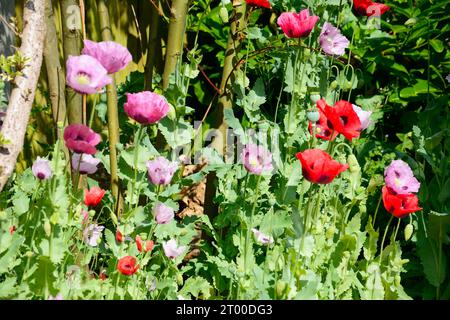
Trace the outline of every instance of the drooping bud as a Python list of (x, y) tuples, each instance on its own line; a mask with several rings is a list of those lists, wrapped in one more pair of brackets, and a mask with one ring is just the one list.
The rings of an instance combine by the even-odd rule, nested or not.
[(404, 230), (404, 235), (405, 241), (408, 241), (411, 237), (413, 233), (414, 229), (413, 225), (412, 224), (408, 224), (408, 226), (407, 224)]

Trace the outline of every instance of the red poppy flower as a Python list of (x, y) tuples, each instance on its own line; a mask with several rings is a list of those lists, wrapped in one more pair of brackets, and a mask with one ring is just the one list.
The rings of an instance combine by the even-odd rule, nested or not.
[(423, 209), (418, 206), (418, 199), (416, 195), (411, 193), (409, 194), (398, 194), (385, 185), (382, 189), (382, 194), (383, 202), (385, 209), (389, 212), (394, 216), (398, 218), (403, 218), (412, 213), (418, 211)]
[(84, 201), (85, 205), (94, 207), (98, 205), (101, 201), (106, 191), (96, 186), (95, 186), (90, 189), (91, 190), (85, 189), (84, 192)]
[[(331, 122), (326, 116), (323, 110), (324, 106), (322, 107), (323, 104), (327, 105), (326, 104), (324, 100), (319, 100), (317, 103), (319, 115), (319, 119), (314, 126), (314, 129), (316, 137), (325, 140), (334, 140), (339, 133), (336, 131), (329, 128), (328, 123)], [(311, 120), (308, 127), (311, 134), (313, 134), (313, 126)]]
[(118, 261), (117, 270), (120, 272), (125, 275), (131, 275), (135, 273), (136, 273), (139, 268), (139, 265), (136, 266), (136, 260), (134, 257), (130, 256), (125, 256)]
[(142, 252), (143, 242), (140, 236), (138, 234), (135, 239), (138, 251), (141, 252)]
[(323, 112), (327, 120), (326, 126), (327, 124), (328, 129), (333, 130), (344, 135), (350, 142), (354, 138), (360, 136), (360, 132), (361, 122), (351, 103), (343, 100), (338, 101), (333, 107), (329, 106), (323, 98), (316, 103), (320, 113), (320, 109)]
[(145, 246), (145, 252), (147, 252), (152, 251), (152, 250), (154, 246), (154, 242), (151, 240), (147, 240)]
[(99, 279), (102, 280), (106, 280), (108, 278), (106, 272), (106, 270), (102, 270), (99, 276)]
[(330, 183), (334, 178), (342, 172), (349, 168), (349, 164), (342, 164), (337, 161), (333, 160), (330, 155), (326, 152), (320, 149), (309, 149), (302, 152), (295, 154), (300, 161), (302, 166), (302, 173), (305, 179), (313, 183), (326, 184)]
[(9, 232), (12, 236), (14, 233), (17, 229), (15, 225), (14, 225), (9, 228)]
[(374, 2), (370, 0), (354, 0), (353, 2), (353, 6), (356, 11), (360, 14), (368, 17), (373, 16), (377, 17), (380, 16), (390, 9), (390, 7), (384, 4)]
[(116, 232), (116, 241), (120, 243), (123, 242), (123, 237), (122, 233), (118, 230)]
[(247, 5), (251, 5), (259, 7), (263, 7), (269, 9), (271, 9), (271, 6), (268, 0), (246, 0)]

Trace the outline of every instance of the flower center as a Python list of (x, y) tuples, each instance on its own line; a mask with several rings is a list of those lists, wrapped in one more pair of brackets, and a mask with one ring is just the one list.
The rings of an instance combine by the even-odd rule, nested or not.
[(78, 74), (77, 75), (77, 80), (78, 84), (83, 85), (88, 85), (90, 82), (90, 77), (85, 73), (80, 73)]

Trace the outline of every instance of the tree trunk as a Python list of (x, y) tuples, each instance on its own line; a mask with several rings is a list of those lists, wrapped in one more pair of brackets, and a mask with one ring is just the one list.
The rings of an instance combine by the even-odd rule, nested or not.
[(2, 137), (9, 142), (1, 146), (0, 155), (0, 190), (1, 192), (13, 171), (16, 163), (18, 154), (22, 149), (30, 113), (34, 98), (43, 58), (43, 52), (45, 33), (45, 0), (26, 0), (24, 8), (24, 14), (23, 18), (24, 24), (22, 35), (20, 51), (22, 55), (30, 59), (23, 71), (23, 76), (19, 76), (14, 79), (15, 86), (12, 91), (6, 116), (1, 131)]
[[(147, 59), (145, 67), (145, 90), (150, 91), (152, 90), (152, 86), (153, 74), (156, 60), (156, 56), (158, 45), (158, 40), (160, 47), (159, 29), (159, 25), (160, 21), (158, 11), (153, 5), (151, 11), (150, 32), (148, 50)], [(159, 1), (155, 0), (154, 3), (159, 6)]]
[[(62, 25), (63, 33), (64, 61), (67, 61), (69, 55), (79, 55), (81, 50), (81, 14), (79, 5), (77, 0), (60, 0), (61, 8)], [(77, 93), (70, 87), (66, 85), (66, 103), (68, 114), (68, 123), (82, 123), (82, 95)]]
[(165, 64), (163, 76), (163, 90), (168, 89), (170, 75), (175, 71), (178, 60), (182, 56), (183, 45), (186, 23), (189, 0), (173, 0), (171, 9), (169, 26), (165, 59)]
[[(107, 86), (107, 105), (108, 127), (109, 137), (110, 159), (111, 189), (113, 195), (116, 200), (116, 213), (120, 217), (122, 209), (122, 201), (123, 199), (120, 193), (119, 179), (118, 176), (117, 153), (116, 145), (120, 142), (119, 135), (119, 128), (117, 92), (115, 84), (115, 80), (113, 83)], [(101, 31), (102, 39), (105, 41), (112, 41), (112, 36), (108, 8), (105, 0), (98, 0), (98, 11)], [(114, 79), (114, 75), (110, 76)]]
[[(231, 87), (234, 80), (233, 70), (234, 66), (237, 62), (237, 53), (239, 52), (242, 41), (241, 32), (245, 27), (246, 22), (245, 18), (246, 8), (245, 2), (241, 0), (233, 0), (233, 14), (231, 18), (231, 27), (225, 53), (225, 57), (221, 83), (220, 87), (221, 95), (218, 101), (218, 109), (216, 113), (213, 125), (219, 132), (218, 136), (212, 141), (212, 145), (219, 153), (223, 155), (226, 162), (227, 149), (226, 151), (227, 141), (227, 125), (224, 119), (224, 110), (227, 108), (232, 108), (232, 99), (233, 99)], [(210, 172), (207, 177), (205, 196), (205, 212), (212, 218), (217, 215), (218, 209), (217, 205), (213, 202), (216, 191), (216, 184), (217, 178), (215, 172)]]
[[(11, 46), (15, 44), (15, 36), (13, 31), (6, 25), (4, 21), (0, 20), (0, 54), (7, 56), (12, 55), (13, 51)], [(0, 14), (8, 23), (10, 18), (10, 17), (14, 16), (14, 11), (15, 5), (13, 0), (9, 0), (4, 3), (3, 0), (0, 6)], [(7, 99), (9, 98), (10, 88), (9, 84), (6, 81), (5, 86), (5, 94)]]
[[(54, 122), (57, 128), (58, 121), (64, 125), (66, 124), (66, 104), (64, 92), (65, 84), (65, 79), (63, 70), (60, 63), (58, 47), (58, 40), (57, 36), (53, 9), (51, 0), (46, 0), (46, 35), (44, 47), (44, 58), (47, 74), (53, 118)], [(62, 139), (62, 133), (59, 129), (57, 133), (59, 139)]]

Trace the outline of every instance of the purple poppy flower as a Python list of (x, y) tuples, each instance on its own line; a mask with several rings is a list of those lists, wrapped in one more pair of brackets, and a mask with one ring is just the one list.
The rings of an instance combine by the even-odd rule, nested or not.
[(371, 123), (370, 118), (372, 111), (365, 111), (360, 107), (356, 105), (352, 104), (353, 109), (357, 115), (361, 123), (361, 128), (360, 126), (359, 131), (361, 131), (367, 128), (370, 124)]
[(254, 228), (252, 228), (252, 232), (254, 233), (256, 240), (262, 244), (272, 244), (274, 241), (273, 237), (267, 235)]
[(99, 61), (109, 74), (113, 74), (121, 70), (127, 66), (132, 60), (132, 56), (128, 50), (128, 49), (116, 42), (112, 41), (95, 42), (88, 40), (84, 40), (84, 49), (82, 50), (82, 54), (91, 56)]
[(401, 160), (393, 160), (390, 165), (386, 168), (384, 173), (385, 177), (386, 186), (392, 189), (395, 193), (400, 194), (406, 194), (418, 192), (420, 186), (420, 182), (415, 178), (413, 173), (411, 169), (407, 163)]
[(260, 175), (264, 172), (270, 171), (273, 169), (272, 160), (272, 154), (262, 146), (258, 146), (254, 144), (249, 144), (244, 147), (242, 154), (244, 166), (246, 170), (253, 174)]
[(159, 203), (155, 206), (154, 211), (154, 215), (157, 223), (160, 224), (166, 224), (174, 219), (174, 210), (171, 208), (162, 203)]
[(165, 158), (161, 156), (153, 160), (148, 161), (147, 163), (148, 175), (150, 180), (153, 184), (160, 185), (166, 185), (170, 183), (174, 174), (178, 167), (178, 163), (169, 161)]
[(341, 55), (345, 54), (345, 50), (349, 45), (349, 41), (346, 37), (342, 35), (339, 29), (333, 26), (329, 22), (325, 22), (322, 29), (319, 39), (320, 45), (325, 52), (330, 55)]
[(54, 297), (51, 295), (49, 296), (47, 300), (64, 300), (62, 295), (63, 294), (59, 293)]
[(281, 14), (277, 20), (277, 23), (281, 28), (287, 37), (292, 38), (299, 38), (308, 36), (314, 27), (317, 22), (319, 18), (318, 16), (309, 16), (309, 9), (304, 9), (298, 13), (292, 12), (285, 12)]
[(35, 177), (36, 177), (41, 180), (45, 180), (50, 178), (52, 175), (52, 171), (50, 166), (50, 162), (46, 159), (42, 158), (38, 156), (32, 167), (32, 171)]
[(446, 79), (450, 84), (450, 73), (449, 75), (447, 75)]
[(98, 159), (89, 154), (84, 154), (74, 153), (72, 157), (72, 169), (75, 171), (79, 169), (80, 174), (92, 174), (96, 172), (98, 168), (97, 169), (97, 165), (100, 163), (100, 159)]
[(143, 125), (146, 125), (155, 123), (166, 116), (170, 109), (169, 105), (164, 97), (158, 94), (148, 91), (143, 91), (145, 92), (135, 93), (136, 94), (127, 93), (127, 101), (124, 105), (124, 110), (127, 115), (131, 118)]
[(81, 124), (71, 124), (65, 128), (64, 133), (64, 138), (67, 148), (77, 153), (94, 154), (97, 152), (95, 147), (101, 140), (101, 136), (93, 131), (93, 130), (86, 126)]
[(66, 83), (78, 93), (85, 94), (92, 94), (96, 93), (108, 84), (112, 83), (112, 79), (107, 76), (107, 71), (98, 60), (88, 55), (82, 55), (78, 56), (69, 56), (66, 64), (67, 70)]
[(104, 229), (104, 226), (102, 226), (95, 224), (90, 224), (90, 225), (86, 227), (83, 231), (83, 238), (85, 243), (90, 246), (95, 247), (97, 246), (99, 241), (101, 237), (101, 234)]
[(176, 240), (172, 239), (166, 242), (165, 240), (162, 244), (164, 252), (167, 257), (171, 259), (174, 259), (181, 255), (186, 249), (186, 246), (180, 246), (178, 247)]

